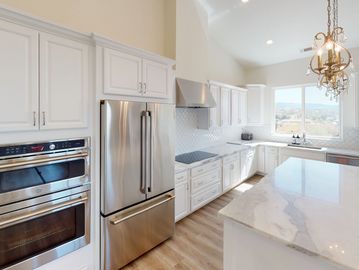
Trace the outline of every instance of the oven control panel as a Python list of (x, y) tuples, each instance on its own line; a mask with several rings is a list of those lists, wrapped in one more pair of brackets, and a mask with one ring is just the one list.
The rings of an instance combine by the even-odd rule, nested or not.
[(50, 142), (34, 143), (28, 144), (14, 145), (0, 146), (0, 158), (8, 156), (32, 154), (44, 152), (48, 152), (65, 151), (69, 149), (84, 148), (86, 145), (86, 139), (78, 139), (74, 140), (54, 141)]

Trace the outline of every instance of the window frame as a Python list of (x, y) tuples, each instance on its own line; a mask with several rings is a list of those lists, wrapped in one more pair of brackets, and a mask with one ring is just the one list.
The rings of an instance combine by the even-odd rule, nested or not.
[(282, 134), (276, 132), (276, 111), (275, 92), (278, 90), (288, 89), (301, 88), (301, 108), (302, 118), (300, 130), (300, 136), (305, 132), (308, 139), (320, 140), (324, 141), (329, 140), (333, 141), (335, 140), (339, 141), (343, 141), (343, 99), (339, 96), (339, 122), (340, 120), (339, 129), (339, 136), (335, 137), (336, 136), (316, 136), (310, 135), (306, 132), (305, 127), (305, 115), (306, 111), (305, 106), (306, 105), (305, 100), (305, 88), (310, 87), (317, 87), (317, 83), (310, 83), (306, 84), (293, 85), (285, 86), (273, 87), (271, 93), (272, 108), (271, 119), (271, 132), (272, 136), (279, 137), (285, 137), (292, 136), (292, 134)]

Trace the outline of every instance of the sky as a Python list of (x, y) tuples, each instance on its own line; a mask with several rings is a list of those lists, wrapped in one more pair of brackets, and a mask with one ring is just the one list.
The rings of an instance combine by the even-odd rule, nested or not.
[[(306, 94), (306, 103), (309, 104), (335, 105), (337, 105), (337, 102), (333, 101), (330, 100), (330, 98), (325, 96), (325, 89), (320, 90), (315, 86), (309, 86), (311, 87), (306, 87), (305, 96)], [(301, 88), (290, 88), (286, 89), (282, 89), (276, 90), (275, 94), (276, 102), (279, 103), (289, 103), (300, 104), (301, 102)]]

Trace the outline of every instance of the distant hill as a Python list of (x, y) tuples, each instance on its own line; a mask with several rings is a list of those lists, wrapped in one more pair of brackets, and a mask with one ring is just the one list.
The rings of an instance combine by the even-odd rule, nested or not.
[[(313, 104), (306, 104), (306, 109), (313, 110), (337, 110), (337, 106), (335, 105), (314, 104)], [(301, 104), (293, 103), (277, 103), (276, 105), (277, 109), (301, 109)]]

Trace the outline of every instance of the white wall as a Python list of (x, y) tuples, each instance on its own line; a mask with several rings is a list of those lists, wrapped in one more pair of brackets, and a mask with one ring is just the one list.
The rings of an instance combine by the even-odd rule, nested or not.
[(208, 70), (207, 77), (211, 80), (219, 81), (224, 82), (228, 84), (239, 86), (244, 84), (245, 80), (245, 69), (241, 65), (234, 57), (229, 54), (214, 40), (210, 38), (209, 40), (208, 55), (209, 60), (208, 65)]
[[(271, 135), (271, 127), (273, 119), (273, 103), (272, 88), (282, 86), (287, 86), (314, 83), (317, 84), (317, 77), (313, 74), (307, 76), (306, 73), (310, 59), (311, 58), (306, 58), (278, 64), (255, 68), (249, 69), (246, 72), (246, 84), (259, 83), (267, 85), (265, 96), (265, 127), (248, 127), (247, 130), (252, 131), (257, 138), (276, 140), (289, 140), (286, 138), (276, 137)], [(353, 83), (347, 94), (342, 95), (343, 117), (343, 125), (344, 129), (342, 141), (335, 140), (329, 141), (313, 141), (317, 144), (337, 147), (354, 148), (359, 149), (359, 131), (355, 127), (356, 100), (358, 93), (358, 89), (356, 89), (354, 79), (351, 79)], [(359, 48), (351, 49), (355, 67), (359, 67)]]

